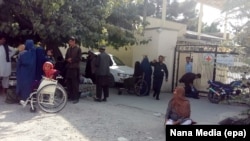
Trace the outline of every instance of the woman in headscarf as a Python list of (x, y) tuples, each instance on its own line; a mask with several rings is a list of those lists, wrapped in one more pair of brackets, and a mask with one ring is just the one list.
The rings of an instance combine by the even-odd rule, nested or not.
[(20, 55), (17, 62), (17, 80), (16, 93), (20, 100), (26, 100), (29, 96), (32, 91), (32, 87), (35, 80), (36, 66), (36, 51), (35, 49), (33, 40), (26, 40), (25, 45), (25, 49), (26, 51), (21, 54)]
[(152, 69), (152, 68), (150, 64), (149, 60), (147, 56), (144, 56), (144, 57), (141, 63), (141, 68), (144, 75), (144, 80), (146, 81), (147, 85), (148, 86), (142, 86), (141, 90), (141, 94), (144, 96), (148, 96), (150, 92), (151, 86)]
[(138, 61), (136, 61), (134, 65), (134, 72), (133, 76), (134, 78), (134, 82), (137, 83), (141, 78), (140, 77), (142, 76), (143, 72), (142, 73), (141, 63)]
[(184, 87), (180, 86), (177, 86), (174, 91), (172, 99), (169, 101), (168, 106), (165, 117), (165, 124), (168, 125), (188, 125), (192, 124), (192, 120), (190, 118), (191, 111), (190, 104), (189, 100), (185, 97), (185, 91)]
[(124, 79), (124, 87), (129, 90), (126, 91), (129, 93), (134, 93), (135, 88), (134, 88), (136, 83), (140, 80), (141, 80), (142, 74), (143, 73), (141, 67), (141, 63), (138, 61), (136, 61), (134, 65), (134, 70), (133, 77), (131, 78)]

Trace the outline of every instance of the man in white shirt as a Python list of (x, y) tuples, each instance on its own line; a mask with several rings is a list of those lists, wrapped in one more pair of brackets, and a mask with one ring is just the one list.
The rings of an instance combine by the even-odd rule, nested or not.
[(9, 86), (9, 77), (11, 73), (11, 55), (12, 57), (15, 53), (16, 52), (14, 48), (7, 45), (6, 44), (6, 37), (4, 35), (0, 34), (0, 78), (2, 86), (0, 87), (2, 88), (1, 93), (6, 93)]

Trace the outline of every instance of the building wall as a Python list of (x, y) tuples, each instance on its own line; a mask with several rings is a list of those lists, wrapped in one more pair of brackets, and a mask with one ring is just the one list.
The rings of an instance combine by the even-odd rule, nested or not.
[(149, 38), (152, 40), (147, 44), (135, 46), (131, 49), (133, 49), (132, 53), (133, 51), (133, 56), (132, 59), (134, 64), (136, 61), (140, 61), (141, 62), (143, 58), (144, 55), (147, 55), (150, 61), (154, 59), (158, 59), (156, 57), (157, 52), (158, 54), (159, 35), (156, 30), (146, 30), (145, 33), (145, 38)]
[(170, 21), (164, 21), (161, 19), (151, 17), (147, 17), (147, 21), (149, 22), (149, 26), (148, 24), (147, 29), (154, 28), (159, 28), (159, 27), (171, 30), (175, 30), (178, 31), (178, 37), (183, 37), (187, 30), (186, 31), (187, 26), (184, 24), (182, 24)]
[(144, 55), (147, 55), (150, 61), (154, 59), (158, 59), (158, 55), (162, 55), (166, 57), (164, 63), (167, 65), (169, 73), (168, 82), (166, 82), (164, 81), (162, 85), (162, 91), (165, 92), (171, 92), (172, 86), (173, 62), (174, 64), (174, 49), (176, 45), (178, 33), (178, 31), (166, 29), (146, 29), (145, 32), (146, 37), (151, 38), (151, 40), (148, 44), (135, 47), (133, 47), (133, 62), (142, 60)]

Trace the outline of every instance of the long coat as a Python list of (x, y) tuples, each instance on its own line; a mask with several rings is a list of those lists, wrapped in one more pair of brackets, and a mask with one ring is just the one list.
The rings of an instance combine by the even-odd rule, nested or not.
[(10, 62), (11, 58), (10, 60), (11, 56), (13, 56), (14, 55), (16, 51), (15, 50), (13, 47), (8, 46), (9, 58), (9, 63), (6, 59), (6, 53), (3, 45), (0, 45), (0, 67), (1, 65), (0, 70), (0, 77), (6, 77), (10, 76), (11, 72), (11, 60)]
[(32, 91), (32, 87), (34, 83), (35, 79), (36, 69), (36, 51), (35, 49), (33, 40), (26, 40), (25, 45), (25, 49), (26, 51), (21, 54), (20, 55), (17, 64), (17, 80), (16, 93), (18, 97), (22, 100), (26, 100), (29, 96)]
[(144, 57), (141, 63), (141, 67), (144, 74), (144, 80), (146, 81), (147, 85), (147, 88), (146, 87), (146, 86), (143, 86), (141, 90), (141, 92), (145, 92), (145, 89), (147, 89), (147, 90), (145, 95), (149, 95), (151, 87), (151, 83), (152, 79), (151, 81), (152, 73), (152, 68), (148, 59), (148, 57)]

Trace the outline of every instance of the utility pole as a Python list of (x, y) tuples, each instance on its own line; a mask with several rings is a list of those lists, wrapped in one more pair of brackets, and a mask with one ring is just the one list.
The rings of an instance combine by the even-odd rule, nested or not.
[(228, 12), (226, 12), (225, 16), (224, 29), (223, 37), (226, 41), (228, 39), (227, 32), (227, 28), (228, 16)]
[(144, 32), (146, 25), (147, 9), (148, 1), (149, 0), (144, 0), (144, 4), (143, 15), (143, 24), (142, 22), (143, 26), (143, 35), (144, 33)]
[(167, 0), (162, 0), (162, 20), (165, 21), (166, 20), (166, 16), (167, 4)]
[(198, 38), (200, 41), (201, 37), (201, 31), (202, 25), (203, 11), (203, 3), (200, 3), (200, 8), (199, 15), (198, 28)]

